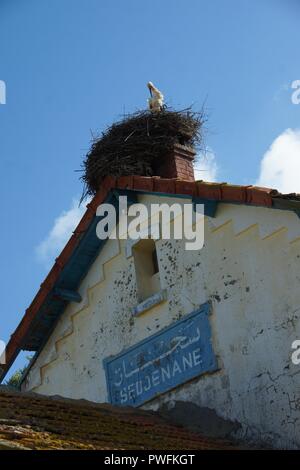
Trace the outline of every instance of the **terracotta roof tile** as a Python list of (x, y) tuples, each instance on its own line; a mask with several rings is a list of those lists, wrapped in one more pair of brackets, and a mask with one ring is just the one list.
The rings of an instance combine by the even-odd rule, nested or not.
[(144, 177), (134, 176), (133, 181), (133, 189), (136, 190), (148, 191), (152, 192), (153, 191), (154, 183), (153, 178), (149, 177)]
[(211, 199), (219, 201), (222, 199), (221, 187), (222, 185), (218, 183), (208, 183), (201, 181), (195, 183), (197, 187), (197, 195), (202, 198), (206, 199)]
[(155, 177), (131, 176), (122, 176), (118, 178), (111, 176), (107, 176), (101, 185), (101, 187), (93, 199), (88, 205), (87, 210), (64, 248), (56, 261), (25, 314), (15, 332), (12, 336), (6, 350), (7, 366), (3, 368), (2, 375), (0, 370), (0, 379), (2, 379), (12, 363), (22, 346), (22, 340), (30, 328), (32, 322), (54, 286), (56, 281), (80, 242), (82, 235), (86, 231), (94, 217), (97, 208), (106, 198), (110, 190), (114, 188), (123, 189), (146, 191), (169, 194), (179, 194), (197, 196), (200, 198), (224, 202), (230, 202), (269, 207), (273, 207), (273, 201), (287, 201), (285, 205), (281, 204), (284, 209), (291, 200), (295, 211), (295, 204), (300, 206), (300, 196), (294, 194), (284, 195), (273, 189), (251, 186), (244, 186), (232, 185), (224, 183), (210, 183), (202, 181), (193, 182)]
[(46, 449), (80, 449), (84, 450), (97, 449), (120, 450), (190, 450), (235, 449), (239, 447), (230, 442), (205, 437), (169, 423), (157, 413), (130, 408), (119, 408), (106, 404), (97, 404), (82, 400), (70, 400), (57, 397), (51, 398), (30, 393), (16, 393), (1, 387), (0, 394), (0, 448), (22, 448), (39, 450)]

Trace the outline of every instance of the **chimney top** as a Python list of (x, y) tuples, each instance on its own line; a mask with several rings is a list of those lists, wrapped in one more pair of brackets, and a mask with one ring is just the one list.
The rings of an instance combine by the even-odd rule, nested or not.
[(158, 163), (154, 167), (154, 172), (155, 176), (159, 176), (165, 178), (174, 178), (191, 181), (195, 181), (193, 163), (195, 158), (196, 152), (192, 147), (179, 144), (175, 143), (173, 148), (171, 152), (167, 152), (164, 158)]
[(176, 111), (171, 109), (163, 108), (162, 112), (150, 111), (140, 111), (124, 117), (121, 121), (113, 124), (98, 138), (94, 139), (83, 163), (83, 173), (82, 178), (84, 186), (82, 199), (97, 192), (105, 176), (112, 175), (116, 177), (130, 175), (157, 176), (165, 178), (194, 181), (194, 174), (193, 163), (196, 153), (193, 146), (202, 145), (202, 128), (204, 120), (202, 113), (194, 113), (190, 110)]

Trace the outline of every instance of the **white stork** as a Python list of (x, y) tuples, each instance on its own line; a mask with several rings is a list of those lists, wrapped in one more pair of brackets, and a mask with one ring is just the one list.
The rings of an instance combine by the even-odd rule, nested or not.
[(148, 100), (149, 109), (153, 112), (160, 112), (163, 108), (164, 101), (164, 97), (162, 93), (154, 86), (152, 82), (148, 82), (147, 86), (150, 92), (151, 97)]

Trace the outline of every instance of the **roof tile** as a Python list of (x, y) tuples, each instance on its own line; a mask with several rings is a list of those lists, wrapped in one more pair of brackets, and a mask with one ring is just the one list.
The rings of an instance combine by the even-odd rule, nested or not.
[(153, 178), (154, 182), (153, 190), (154, 192), (174, 194), (176, 190), (175, 185), (175, 179), (168, 179), (162, 178), (156, 177), (158, 178)]
[(97, 208), (106, 198), (109, 191), (114, 188), (144, 190), (167, 194), (188, 194), (197, 196), (204, 199), (227, 202), (237, 202), (268, 207), (272, 207), (273, 203), (273, 198), (292, 199), (295, 204), (300, 201), (299, 195), (282, 195), (273, 189), (251, 186), (244, 186), (232, 185), (224, 183), (210, 183), (202, 181), (193, 182), (155, 177), (131, 176), (122, 176), (117, 179), (113, 176), (107, 176), (101, 184), (101, 187), (93, 199), (89, 204), (86, 212), (47, 276), (41, 287), (11, 338), (6, 350), (7, 364), (4, 371), (0, 376), (2, 380), (20, 348), (21, 348), (22, 340), (29, 330), (32, 322), (55, 284), (62, 270), (67, 263), (81, 239), (83, 234), (87, 229), (93, 218)]
[(117, 179), (117, 188), (120, 189), (132, 189), (133, 187), (133, 176), (122, 176)]
[(247, 194), (246, 189), (247, 191), (247, 186), (227, 185), (222, 185), (221, 190), (222, 195), (222, 199), (234, 202), (245, 203), (247, 199)]
[(21, 393), (13, 392), (5, 387), (1, 387), (0, 394), (0, 440), (5, 442), (8, 446), (12, 443), (31, 449), (40, 450), (80, 449), (85, 450), (107, 449), (112, 450), (140, 449), (147, 450), (189, 450), (236, 449), (240, 446), (229, 441), (210, 438), (174, 425), (157, 413), (131, 408), (120, 408), (105, 404), (92, 403), (85, 400), (73, 400), (56, 397), (47, 397), (29, 393)]
[(259, 205), (269, 207), (273, 206), (272, 205), (272, 198), (271, 196), (272, 190), (269, 190), (269, 189), (252, 186), (247, 188), (246, 193), (247, 194), (246, 201), (248, 204)]
[(186, 181), (180, 180), (176, 180), (175, 185), (177, 195), (178, 194), (184, 194), (194, 196), (196, 193), (196, 189), (195, 182)]
[(202, 198), (205, 199), (217, 200), (218, 201), (222, 199), (222, 195), (221, 188), (222, 184), (218, 183), (208, 183), (201, 181), (197, 182), (196, 181), (197, 189), (197, 196)]
[(134, 190), (147, 191), (153, 191), (154, 182), (152, 177), (144, 177), (134, 176), (133, 181), (133, 188)]

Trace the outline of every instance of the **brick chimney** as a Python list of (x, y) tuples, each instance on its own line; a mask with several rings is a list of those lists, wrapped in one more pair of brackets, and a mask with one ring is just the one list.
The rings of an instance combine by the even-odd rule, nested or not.
[(196, 154), (195, 150), (191, 147), (186, 146), (179, 144), (175, 144), (173, 149), (171, 153), (166, 154), (165, 158), (159, 163), (158, 163), (154, 169), (155, 171), (155, 175), (164, 178), (174, 178), (191, 181), (195, 181), (194, 174), (193, 162)]

